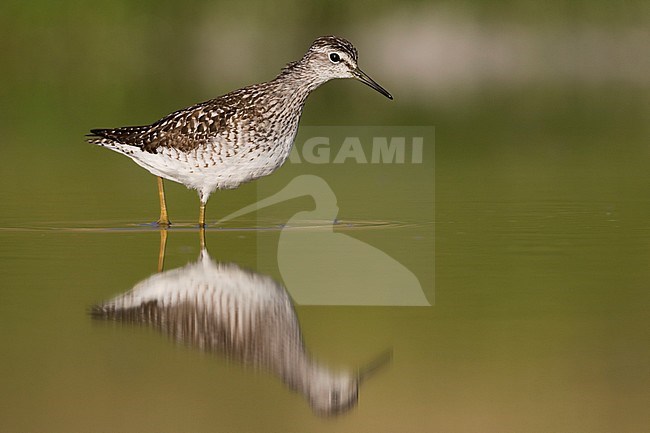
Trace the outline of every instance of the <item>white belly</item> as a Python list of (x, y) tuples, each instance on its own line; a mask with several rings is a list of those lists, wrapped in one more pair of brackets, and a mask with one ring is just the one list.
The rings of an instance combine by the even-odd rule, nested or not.
[(189, 188), (199, 191), (202, 200), (207, 201), (207, 197), (216, 189), (230, 189), (235, 188), (241, 184), (272, 173), (285, 162), (292, 148), (294, 135), (280, 143), (276, 143), (265, 146), (242, 146), (235, 152), (227, 152), (217, 147), (201, 148), (186, 152), (182, 152), (172, 148), (159, 148), (156, 153), (147, 152), (132, 146), (117, 144), (108, 147), (131, 158), (139, 165), (155, 175), (184, 185)]

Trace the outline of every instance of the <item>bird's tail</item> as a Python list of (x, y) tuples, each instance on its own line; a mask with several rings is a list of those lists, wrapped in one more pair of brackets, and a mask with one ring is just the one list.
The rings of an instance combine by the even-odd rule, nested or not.
[(147, 126), (128, 126), (130, 127), (125, 127), (109, 129), (91, 129), (89, 134), (86, 135), (86, 141), (92, 144), (105, 145), (111, 143), (117, 143), (141, 147), (143, 144), (142, 135), (151, 127)]

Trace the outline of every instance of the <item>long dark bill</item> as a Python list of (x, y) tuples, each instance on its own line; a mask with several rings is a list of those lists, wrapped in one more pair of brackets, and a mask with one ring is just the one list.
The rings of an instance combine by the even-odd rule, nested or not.
[(377, 83), (361, 70), (358, 68), (356, 68), (353, 73), (355, 77), (365, 84), (374, 89), (383, 95), (392, 100), (393, 98), (391, 94), (381, 86)]

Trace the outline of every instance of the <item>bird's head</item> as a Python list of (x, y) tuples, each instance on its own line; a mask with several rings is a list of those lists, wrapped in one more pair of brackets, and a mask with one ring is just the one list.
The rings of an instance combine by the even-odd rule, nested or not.
[(342, 38), (334, 36), (322, 36), (315, 40), (305, 55), (302, 61), (306, 63), (312, 71), (316, 72), (320, 77), (324, 81), (337, 78), (354, 78), (359, 80), (390, 99), (394, 99), (391, 94), (373, 80), (358, 67), (358, 54), (356, 48), (348, 41)]
[(317, 364), (313, 364), (309, 384), (308, 397), (313, 410), (319, 415), (334, 416), (342, 414), (348, 411), (358, 403), (360, 385), (392, 361), (392, 348), (383, 352), (370, 362), (357, 370), (356, 374), (341, 372), (335, 373)]
[(335, 416), (340, 415), (348, 411), (358, 403), (358, 389), (359, 383), (357, 379), (351, 375), (341, 373), (337, 374), (333, 374), (329, 372), (320, 372), (317, 378), (312, 376), (308, 396), (310, 404), (315, 413), (322, 416)]

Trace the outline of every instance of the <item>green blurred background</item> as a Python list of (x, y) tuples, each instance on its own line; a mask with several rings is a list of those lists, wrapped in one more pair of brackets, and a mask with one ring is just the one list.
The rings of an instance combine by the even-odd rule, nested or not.
[[(4, 350), (0, 365), (0, 430), (13, 432), (60, 431), (267, 431), (639, 432), (647, 429), (649, 390), (650, 175), (650, 2), (567, 1), (357, 2), (58, 1), (8, 2), (0, 4), (1, 67), (0, 72), (0, 343)], [(388, 221), (386, 228), (345, 232), (394, 256), (418, 276), (432, 308), (297, 307), (307, 346), (316, 356), (336, 366), (357, 366), (388, 346), (394, 348), (394, 364), (363, 387), (358, 408), (338, 419), (315, 418), (305, 402), (274, 379), (176, 346), (145, 330), (98, 326), (85, 315), (89, 305), (126, 290), (155, 271), (159, 232), (143, 225), (158, 216), (154, 177), (119, 155), (83, 143), (83, 136), (90, 128), (149, 123), (174, 110), (274, 76), (284, 64), (301, 56), (315, 36), (334, 33), (352, 40), (359, 50), (361, 67), (396, 97), (392, 102), (351, 80), (326, 84), (308, 99), (301, 125), (366, 125), (435, 126), (435, 153), (424, 153), (436, 186), (408, 168), (381, 168), (319, 167), (337, 181), (340, 216), (350, 221)], [(182, 229), (170, 231), (167, 265), (171, 269), (197, 258), (197, 233), (189, 228), (198, 212), (195, 192), (167, 183), (171, 217)], [(259, 269), (256, 245), (272, 243), (279, 234), (211, 231), (207, 234), (212, 256), (279, 277), (272, 265)], [(211, 222), (256, 200), (259, 188), (273, 192), (310, 167), (287, 164), (275, 175), (232, 191), (215, 193), (207, 208)], [(278, 223), (310, 203), (298, 200), (259, 216)]]

